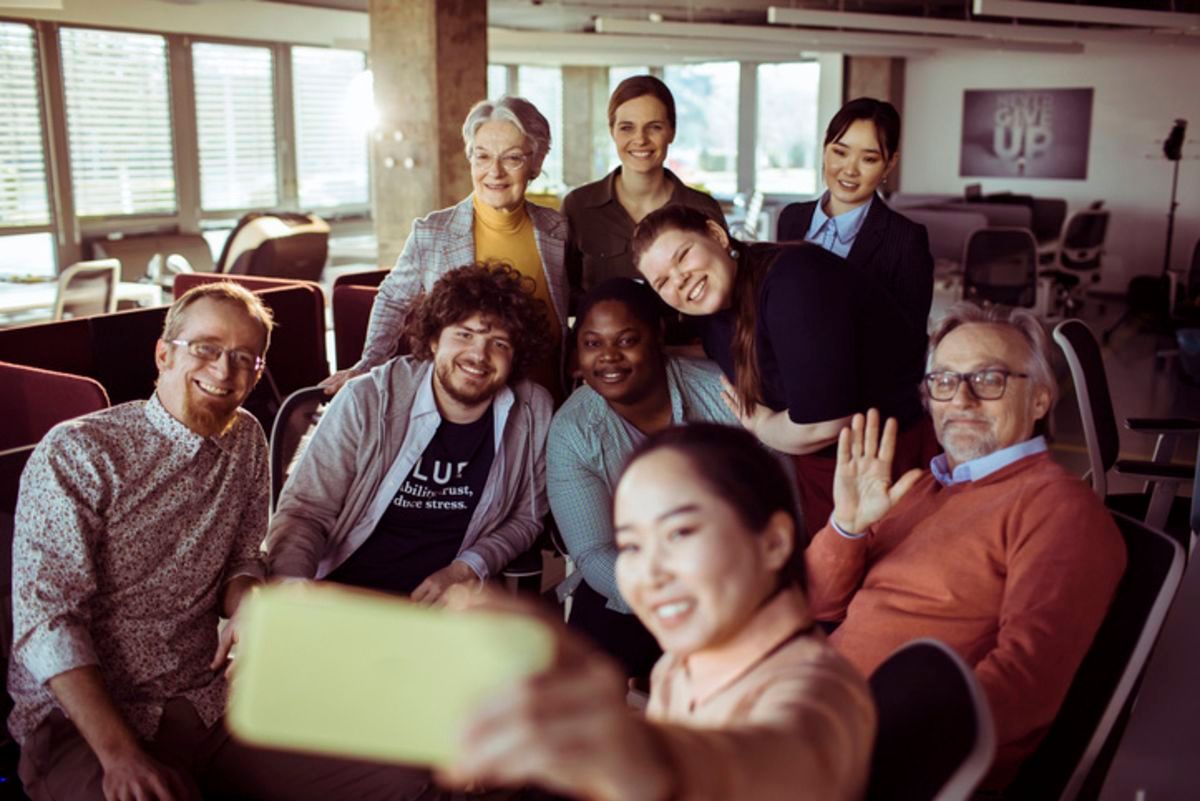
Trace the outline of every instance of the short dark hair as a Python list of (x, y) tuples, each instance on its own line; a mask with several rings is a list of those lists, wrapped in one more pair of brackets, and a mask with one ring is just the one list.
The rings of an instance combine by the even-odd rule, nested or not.
[(661, 338), (665, 304), (653, 289), (643, 281), (627, 277), (617, 277), (606, 280), (592, 288), (580, 301), (576, 314), (575, 322), (571, 334), (574, 339), (588, 314), (594, 306), (602, 302), (613, 301), (624, 304), (634, 317), (645, 324), (655, 335)]
[(627, 78), (620, 82), (610, 97), (607, 110), (609, 129), (615, 124), (617, 108), (624, 103), (642, 96), (651, 96), (659, 100), (665, 107), (668, 122), (672, 130), (676, 130), (676, 111), (674, 98), (670, 90), (662, 80), (650, 75), (638, 75)]
[(774, 454), (770, 453), (755, 436), (742, 427), (710, 423), (692, 423), (660, 430), (646, 438), (629, 456), (622, 471), (622, 475), (638, 460), (659, 450), (669, 449), (685, 457), (701, 480), (714, 495), (730, 505), (746, 527), (756, 533), (762, 533), (775, 512), (783, 512), (794, 522), (795, 532), (792, 555), (780, 573), (780, 586), (796, 585), (803, 589), (807, 586), (801, 539), (802, 527), (797, 517), (791, 481)]
[(480, 262), (453, 269), (443, 275), (430, 290), (421, 292), (413, 301), (404, 329), (413, 357), (427, 362), (433, 358), (431, 345), (446, 327), (459, 323), (477, 313), (506, 330), (513, 344), (513, 363), (510, 382), (526, 376), (531, 366), (547, 356), (550, 350), (550, 335), (547, 312), (542, 301), (534, 297), (535, 282), (504, 262)]
[(873, 122), (884, 160), (890, 160), (899, 150), (901, 130), (901, 122), (899, 113), (895, 107), (888, 102), (868, 97), (861, 97), (847, 102), (832, 118), (827, 128), (824, 142), (826, 146), (838, 140), (855, 121), (866, 120)]

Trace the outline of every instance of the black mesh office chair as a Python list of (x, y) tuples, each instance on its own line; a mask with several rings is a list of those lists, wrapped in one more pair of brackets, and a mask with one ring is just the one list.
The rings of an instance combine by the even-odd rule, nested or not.
[(1025, 763), (1003, 797), (1025, 801), (1071, 801), (1097, 798), (1124, 729), (1143, 672), (1184, 574), (1184, 554), (1178, 542), (1124, 515), (1113, 514), (1127, 546), (1127, 567), (1108, 611), (1045, 739)]
[(1088, 284), (1098, 284), (1110, 214), (1108, 210), (1097, 207), (1077, 211), (1069, 216), (1063, 227), (1056, 267), (1043, 271), (1042, 276), (1053, 280), (1065, 314), (1074, 314), (1082, 305), (1086, 290), (1085, 279)]
[(869, 682), (878, 712), (878, 727), (866, 797), (867, 801), (967, 801), (987, 773), (995, 754), (995, 734), (987, 701), (970, 667), (944, 643), (933, 639), (919, 639), (897, 649), (871, 676)]
[(1015, 307), (1035, 308), (1038, 301), (1037, 291), (1038, 287), (1037, 245), (1029, 229), (1010, 227), (988, 227), (973, 231), (968, 235), (963, 254), (963, 298), (982, 304), (996, 304)]
[[(1154, 455), (1151, 461), (1119, 459), (1120, 437), (1099, 343), (1086, 324), (1076, 318), (1060, 322), (1054, 329), (1053, 338), (1063, 351), (1072, 376), (1090, 463), (1089, 478), (1096, 493), (1110, 507), (1144, 521), (1153, 528), (1166, 531), (1186, 545), (1190, 536), (1184, 499), (1175, 498), (1179, 484), (1192, 478), (1194, 467), (1170, 464), (1179, 438), (1200, 432), (1200, 420), (1184, 418), (1131, 418), (1124, 421), (1127, 429), (1157, 437)], [(1138, 494), (1109, 494), (1107, 484), (1107, 474), (1113, 468), (1120, 474), (1146, 479), (1146, 491)]]

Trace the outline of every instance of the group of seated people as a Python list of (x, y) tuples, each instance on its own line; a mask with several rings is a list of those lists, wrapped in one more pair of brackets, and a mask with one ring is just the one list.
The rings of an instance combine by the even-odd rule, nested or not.
[[(241, 406), (262, 373), (273, 322), (256, 295), (223, 281), (194, 288), (173, 303), (155, 354), (160, 376), (154, 396), (61, 424), (40, 442), (22, 477), (13, 554), (12, 734), (21, 745), (20, 775), (30, 798), (181, 799), (198, 797), (436, 799), (445, 787), (529, 787), (577, 799), (861, 799), (866, 786), (876, 721), (866, 677), (898, 647), (921, 636), (942, 639), (972, 667), (991, 706), (999, 750), (984, 787), (1002, 792), (1047, 731), (1102, 620), (1125, 566), (1124, 542), (1090, 488), (1053, 461), (1038, 430), (1058, 394), (1042, 325), (1026, 312), (958, 306), (927, 336), (933, 272), (924, 230), (888, 208), (875, 191), (898, 161), (899, 117), (886, 102), (853, 100), (829, 124), (824, 155), (825, 195), (784, 211), (778, 243), (740, 243), (729, 234), (712, 199), (683, 185), (663, 164), (676, 126), (671, 93), (652, 76), (635, 76), (615, 89), (608, 116), (622, 167), (564, 199), (564, 216), (524, 200), (549, 146), (549, 125), (529, 102), (511, 96), (475, 105), (462, 128), (475, 190), (464, 202), (417, 221), (394, 270), (380, 287), (361, 363), (326, 382), (332, 398), (270, 513), (265, 436)], [(416, 603), (539, 616), (541, 611), (486, 585), (533, 544), (551, 519), (577, 568), (559, 590), (572, 598), (568, 627), (545, 622), (557, 645), (553, 664), (481, 706), (462, 732), (459, 760), (439, 772), (260, 749), (231, 739), (222, 720), (240, 601), (262, 581), (329, 581), (405, 596)], [(627, 707), (628, 680), (650, 677), (645, 714)]]

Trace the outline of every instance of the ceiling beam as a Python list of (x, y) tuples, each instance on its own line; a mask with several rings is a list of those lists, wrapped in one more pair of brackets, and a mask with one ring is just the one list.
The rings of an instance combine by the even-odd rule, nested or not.
[(1063, 53), (1082, 53), (1085, 47), (1079, 42), (1041, 42), (910, 34), (863, 33), (710, 23), (656, 22), (604, 17), (595, 20), (596, 32), (608, 34), (643, 35), (689, 38), (698, 37), (756, 43), (790, 45), (816, 50), (833, 50), (854, 53), (856, 47), (887, 48), (1005, 50)]
[(1030, 2), (1026, 0), (973, 0), (973, 13), (978, 15), (1115, 25), (1146, 28), (1177, 28), (1200, 31), (1200, 14), (1193, 14), (1159, 11), (1046, 2)]

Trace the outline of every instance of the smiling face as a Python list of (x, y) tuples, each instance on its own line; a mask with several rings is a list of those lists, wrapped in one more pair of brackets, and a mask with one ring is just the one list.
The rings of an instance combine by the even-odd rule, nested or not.
[(791, 553), (793, 541), (787, 516), (778, 512), (761, 532), (749, 531), (732, 505), (717, 496), (681, 453), (665, 447), (639, 458), (623, 474), (614, 497), (614, 524), (618, 553), (616, 575), (620, 592), (665, 651), (680, 657), (719, 647), (736, 636), (778, 586), (781, 572)]
[(577, 339), (577, 353), (579, 368), (585, 382), (609, 403), (618, 406), (632, 405), (652, 395), (655, 390), (666, 383), (665, 364), (657, 333), (633, 314), (625, 303), (615, 300), (605, 300), (597, 303), (590, 308), (580, 324)]
[(731, 303), (737, 265), (728, 252), (729, 238), (717, 223), (709, 221), (705, 233), (667, 228), (642, 254), (637, 265), (639, 271), (649, 284), (668, 305), (685, 314), (696, 316), (709, 315), (728, 307)]
[[(532, 158), (526, 138), (516, 126), (507, 121), (491, 120), (481, 125), (475, 130), (471, 152), (471, 172), (474, 194), (484, 203), (499, 210), (511, 212), (523, 205), (527, 185), (534, 176)], [(506, 157), (525, 157), (521, 167), (514, 168), (505, 166)]]
[(875, 125), (871, 120), (861, 119), (853, 122), (837, 139), (825, 146), (823, 157), (823, 177), (830, 194), (830, 214), (836, 216), (866, 203), (898, 161), (898, 154), (893, 154), (890, 159), (885, 157), (883, 147), (879, 141)]
[[(930, 399), (929, 407), (937, 436), (952, 468), (1031, 438), (1036, 422), (1048, 412), (1051, 400), (1049, 391), (1030, 379), (1009, 376), (1004, 396), (996, 400), (977, 400), (962, 381), (952, 400), (941, 402)], [(945, 370), (964, 373), (993, 368), (1018, 373), (1027, 372), (1031, 356), (1029, 347), (1019, 333), (1005, 326), (983, 323), (968, 323), (954, 329), (938, 344), (931, 361), (930, 372)]]
[(478, 418), (497, 392), (506, 384), (511, 373), (514, 353), (509, 332), (477, 313), (459, 322), (443, 328), (437, 339), (430, 343), (434, 364), (433, 385), (436, 399), (443, 416), (455, 422), (469, 422)]
[[(166, 410), (200, 436), (211, 436), (221, 433), (236, 416), (236, 412), (256, 384), (261, 372), (236, 368), (231, 362), (228, 351), (211, 363), (192, 355), (187, 347), (158, 340), (155, 355), (159, 373), (155, 392)], [(254, 354), (262, 354), (267, 339), (262, 325), (235, 304), (203, 297), (191, 304), (183, 313), (183, 323), (175, 339), (215, 344), (227, 350), (238, 349)]]
[(666, 106), (657, 98), (651, 95), (643, 95), (624, 102), (616, 108), (613, 124), (610, 131), (623, 169), (633, 172), (651, 172), (661, 169), (666, 159), (669, 145), (674, 141), (675, 132), (669, 122)]

